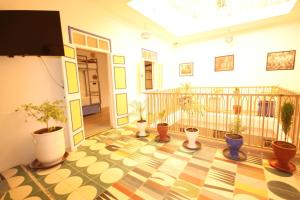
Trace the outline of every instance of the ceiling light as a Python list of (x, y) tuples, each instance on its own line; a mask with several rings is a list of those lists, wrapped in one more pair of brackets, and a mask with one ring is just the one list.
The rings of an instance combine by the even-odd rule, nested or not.
[(150, 39), (151, 35), (149, 32), (146, 31), (141, 33), (141, 37), (144, 39)]

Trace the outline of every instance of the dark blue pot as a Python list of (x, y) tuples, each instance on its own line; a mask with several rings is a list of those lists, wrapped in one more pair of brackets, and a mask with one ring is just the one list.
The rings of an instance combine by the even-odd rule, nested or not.
[(235, 159), (233, 160), (239, 159), (239, 150), (243, 143), (243, 137), (241, 135), (237, 134), (225, 134), (225, 139), (227, 143), (229, 148), (230, 154), (231, 159)]

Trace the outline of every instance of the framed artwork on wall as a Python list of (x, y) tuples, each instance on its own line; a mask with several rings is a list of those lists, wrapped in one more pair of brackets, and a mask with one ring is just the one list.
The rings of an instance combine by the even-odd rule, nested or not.
[(266, 69), (267, 71), (278, 70), (293, 70), (294, 68), (295, 60), (296, 50), (292, 50), (288, 51), (272, 52), (269, 52), (267, 55), (267, 62)]
[(225, 56), (221, 56), (215, 57), (215, 69), (216, 73), (218, 71), (230, 71), (234, 70), (234, 55), (227, 55)]
[(179, 65), (179, 76), (193, 76), (193, 63), (182, 63), (180, 64)]

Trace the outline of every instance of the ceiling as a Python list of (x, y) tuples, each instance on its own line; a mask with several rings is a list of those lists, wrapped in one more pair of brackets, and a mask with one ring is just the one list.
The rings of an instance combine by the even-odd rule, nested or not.
[(173, 34), (178, 37), (185, 36), (197, 33), (201, 33), (227, 27), (246, 23), (281, 15), (288, 14), (292, 9), (297, 1), (298, 0), (220, 0), (145, 0), (131, 0), (128, 5), (155, 22), (160, 25)]
[(107, 1), (102, 0), (107, 8), (122, 19), (141, 27), (141, 31), (149, 31), (152, 35), (157, 35), (173, 42), (184, 42), (211, 37), (215, 37), (226, 34), (229, 30), (232, 32), (238, 32), (267, 26), (282, 23), (300, 18), (300, 4), (298, 0), (119, 0)]

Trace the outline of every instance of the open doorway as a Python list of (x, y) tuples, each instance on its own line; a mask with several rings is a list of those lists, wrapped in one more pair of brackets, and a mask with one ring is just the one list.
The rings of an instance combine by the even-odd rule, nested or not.
[(153, 74), (152, 76), (153, 70), (152, 70), (153, 68), (153, 62), (149, 61), (144, 61), (145, 73), (145, 89), (148, 90), (153, 89)]
[(84, 127), (85, 129), (85, 136), (86, 138), (107, 130), (111, 128), (110, 110), (109, 107), (110, 106), (109, 95), (108, 62), (108, 54), (104, 53), (81, 49), (77, 49), (77, 57), (79, 78), (81, 95)]

